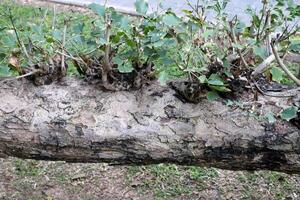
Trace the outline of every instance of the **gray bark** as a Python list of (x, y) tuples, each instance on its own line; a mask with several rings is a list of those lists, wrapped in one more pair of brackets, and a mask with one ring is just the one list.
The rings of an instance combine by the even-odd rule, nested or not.
[(108, 162), (114, 164), (133, 164), (174, 163), (186, 165), (209, 166), (233, 170), (249, 170), (264, 169), (280, 171), (290, 173), (300, 173), (300, 130), (286, 122), (278, 121), (274, 130), (268, 131), (262, 126), (263, 122), (249, 116), (249, 113), (238, 109), (231, 109), (220, 102), (210, 102), (204, 100), (198, 104), (183, 103), (174, 96), (174, 91), (168, 88), (153, 84), (138, 91), (122, 92), (104, 92), (75, 78), (66, 78), (62, 82), (46, 86), (36, 87), (25, 80), (7, 83), (0, 86), (0, 157), (13, 156), (23, 158), (46, 160), (61, 160), (69, 162)]

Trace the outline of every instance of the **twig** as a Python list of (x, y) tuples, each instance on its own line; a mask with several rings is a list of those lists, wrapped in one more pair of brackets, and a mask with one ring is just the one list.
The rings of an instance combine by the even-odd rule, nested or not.
[(56, 30), (55, 29), (56, 19), (56, 4), (54, 4), (53, 7), (53, 14), (52, 27), (52, 31)]
[(269, 66), (275, 59), (275, 56), (272, 54), (256, 67), (254, 71), (253, 71), (251, 75), (254, 76), (258, 76), (256, 75), (260, 74), (266, 70)]
[(17, 80), (22, 78), (27, 77), (39, 72), (37, 69), (36, 71), (32, 71), (26, 74), (19, 76), (5, 79), (0, 81), (0, 83), (3, 83), (9, 81)]
[[(64, 26), (62, 40), (62, 46), (61, 48), (63, 53), (64, 53), (65, 46), (66, 36), (67, 26), (67, 22), (65, 18), (64, 22)], [(62, 54), (61, 55), (61, 70), (64, 75), (66, 72), (65, 62), (65, 58), (64, 54)]]
[(89, 66), (87, 64), (81, 57), (77, 58), (69, 54), (68, 56), (67, 54), (56, 50), (55, 52), (61, 55), (63, 55), (67, 58), (69, 58), (73, 60), (78, 61), (85, 65), (85, 66)]
[(266, 96), (281, 98), (287, 98), (296, 96), (300, 91), (300, 88), (299, 87), (294, 89), (292, 89), (282, 92), (266, 92), (261, 89), (257, 83), (258, 82), (254, 82), (255, 87), (256, 87), (259, 92)]
[[(238, 44), (235, 33), (234, 29), (234, 25), (232, 20), (229, 24), (230, 26), (232, 37), (233, 42), (234, 44)], [(243, 64), (247, 69), (249, 67), (241, 51), (241, 49), (237, 48), (238, 53)]]
[(19, 35), (14, 22), (12, 12), (11, 14), (11, 9), (9, 9), (9, 18), (11, 23), (13, 27), (14, 32), (16, 36), (18, 43), (20, 47), (29, 61), (31, 60), (27, 51), (23, 43), (20, 39)]
[(279, 56), (275, 46), (275, 41), (274, 39), (271, 43), (272, 50), (276, 60), (277, 61), (279, 65), (288, 76), (299, 86), (300, 86), (300, 80), (295, 77), (286, 66), (283, 62)]

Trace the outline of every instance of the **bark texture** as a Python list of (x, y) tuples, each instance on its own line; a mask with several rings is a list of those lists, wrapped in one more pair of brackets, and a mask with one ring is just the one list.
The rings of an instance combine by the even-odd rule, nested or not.
[(86, 85), (83, 81), (73, 78), (66, 78), (61, 83), (37, 87), (24, 80), (0, 85), (0, 157), (13, 156), (24, 158), (48, 160), (63, 160), (69, 162), (108, 162), (114, 164), (132, 164), (175, 163), (185, 165), (212, 166), (225, 169), (238, 170), (249, 170), (264, 169), (280, 171), (290, 173), (300, 173), (300, 130), (286, 122), (278, 122), (272, 130), (265, 128), (262, 123), (245, 112), (238, 109), (233, 110), (219, 102), (209, 102), (205, 100), (198, 104), (189, 104), (183, 103), (174, 96), (174, 91), (168, 88), (157, 85), (152, 85), (141, 90), (128, 92), (104, 92), (94, 86)]

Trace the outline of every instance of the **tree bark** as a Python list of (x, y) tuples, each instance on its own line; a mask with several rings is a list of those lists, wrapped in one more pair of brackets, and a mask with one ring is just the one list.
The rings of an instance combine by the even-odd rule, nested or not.
[(300, 130), (287, 122), (278, 121), (274, 129), (267, 129), (263, 126), (263, 122), (250, 116), (248, 112), (237, 109), (232, 109), (219, 102), (209, 102), (205, 100), (198, 104), (183, 103), (174, 96), (174, 91), (168, 88), (153, 84), (138, 91), (122, 92), (104, 92), (94, 86), (88, 85), (82, 81), (75, 78), (65, 78), (62, 82), (46, 86), (36, 87), (25, 80), (7, 83), (0, 86), (0, 157), (13, 156), (23, 158), (46, 160), (61, 160), (69, 162), (108, 162), (114, 164), (135, 164), (174, 163), (185, 165), (208, 166), (233, 170), (248, 170), (265, 169), (291, 173), (300, 173)]

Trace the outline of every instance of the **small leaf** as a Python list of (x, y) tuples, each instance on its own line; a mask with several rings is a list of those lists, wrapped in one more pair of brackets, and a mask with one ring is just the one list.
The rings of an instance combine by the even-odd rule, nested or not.
[(219, 94), (218, 96), (217, 92), (213, 91), (209, 91), (207, 94), (207, 99), (210, 101), (214, 101), (218, 99), (219, 98)]
[(272, 124), (276, 122), (276, 120), (274, 116), (273, 112), (268, 112), (265, 116), (266, 120), (267, 118), (268, 123)]
[(159, 78), (158, 79), (161, 85), (165, 85), (167, 80), (168, 80), (168, 74), (164, 71), (163, 71), (159, 73)]
[(280, 115), (282, 119), (289, 121), (290, 120), (298, 116), (297, 115), (298, 108), (294, 106), (290, 106), (292, 107), (289, 107), (283, 110)]
[(105, 15), (105, 7), (101, 5), (94, 3), (91, 4), (87, 7), (90, 8), (93, 12), (102, 17), (106, 16)]
[(173, 26), (171, 27), (178, 26), (180, 23), (180, 19), (177, 17), (171, 14), (166, 14), (168, 15), (163, 16), (162, 20), (164, 24), (168, 25), (169, 26)]
[(279, 83), (283, 80), (283, 76), (284, 72), (279, 68), (277, 67), (273, 67), (270, 71), (270, 72), (272, 75), (272, 80), (277, 82)]
[(198, 77), (198, 79), (200, 82), (201, 83), (205, 83), (207, 80), (206, 76), (204, 75), (202, 75)]
[(146, 14), (148, 10), (148, 2), (144, 0), (137, 0), (135, 3), (135, 7), (137, 12), (142, 14)]

